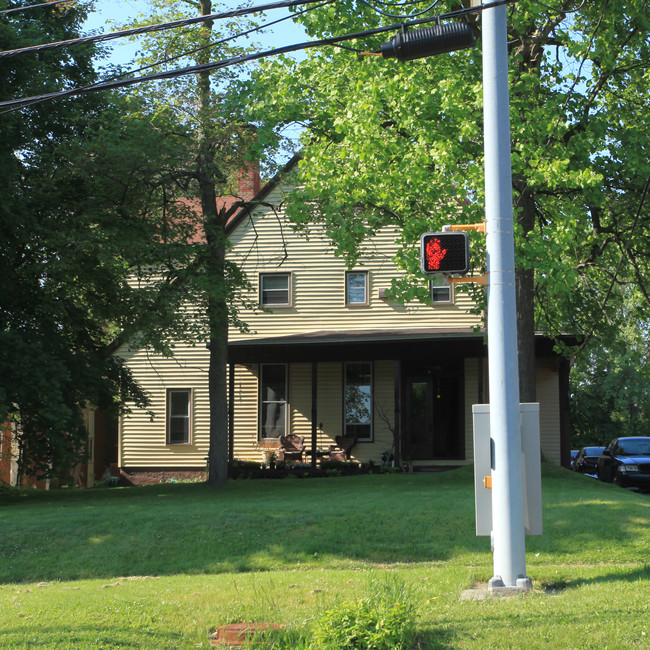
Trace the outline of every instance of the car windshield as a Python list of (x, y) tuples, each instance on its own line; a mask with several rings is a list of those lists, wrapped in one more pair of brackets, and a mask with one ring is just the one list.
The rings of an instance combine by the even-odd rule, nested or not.
[(644, 456), (650, 455), (650, 438), (641, 438), (637, 439), (633, 439), (619, 440), (616, 452), (617, 455)]

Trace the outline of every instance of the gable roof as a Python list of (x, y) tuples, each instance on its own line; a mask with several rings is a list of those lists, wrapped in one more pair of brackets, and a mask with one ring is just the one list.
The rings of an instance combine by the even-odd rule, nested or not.
[[(291, 172), (302, 158), (302, 153), (296, 153), (275, 175), (270, 181), (266, 183), (254, 197), (249, 201), (245, 202), (243, 206), (232, 216), (228, 220), (226, 226), (226, 235), (231, 234), (247, 217), (251, 216), (255, 209), (260, 205), (264, 203), (266, 198), (272, 193), (283, 180), (289, 172)], [(238, 202), (243, 203), (235, 198), (231, 206)]]

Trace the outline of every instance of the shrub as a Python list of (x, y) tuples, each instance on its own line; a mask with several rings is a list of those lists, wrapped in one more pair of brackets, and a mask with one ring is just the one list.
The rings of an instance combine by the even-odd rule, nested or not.
[(410, 650), (419, 647), (416, 637), (415, 610), (412, 597), (408, 594), (403, 582), (396, 576), (379, 580), (371, 579), (365, 596), (353, 601), (348, 600), (337, 602), (312, 624), (305, 622), (286, 628), (269, 630), (257, 640), (255, 645), (261, 650)]
[(314, 629), (313, 638), (314, 648), (333, 649), (367, 650), (410, 649), (415, 645), (415, 617), (414, 608), (407, 597), (403, 583), (395, 579), (378, 582), (372, 581), (367, 595), (355, 601), (343, 601), (326, 611)]

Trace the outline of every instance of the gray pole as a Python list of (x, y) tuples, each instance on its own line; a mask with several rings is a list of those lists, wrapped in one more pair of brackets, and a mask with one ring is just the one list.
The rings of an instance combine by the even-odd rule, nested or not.
[(527, 589), (531, 582), (526, 578), (524, 504), (520, 425), (513, 217), (510, 138), (506, 6), (500, 6), (482, 11), (485, 177), (488, 279), (487, 329), (488, 333), (490, 419), (490, 434), (493, 449), (492, 470), (493, 556), (494, 574), (488, 586), (492, 590), (505, 587)]

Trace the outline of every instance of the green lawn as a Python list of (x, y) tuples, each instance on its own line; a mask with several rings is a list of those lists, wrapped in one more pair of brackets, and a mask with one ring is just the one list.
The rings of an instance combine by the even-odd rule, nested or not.
[(472, 472), (470, 468), (440, 474), (363, 476), (344, 478), (231, 481), (225, 488), (212, 488), (202, 484), (174, 484), (137, 488), (0, 495), (0, 648), (209, 648), (208, 634), (221, 624), (243, 621), (272, 621), (303, 632), (337, 602), (362, 598), (376, 583), (392, 579), (402, 582), (414, 611), (420, 648), (650, 648), (650, 499), (555, 467), (544, 466), (544, 536), (527, 538), (527, 569), (536, 590), (514, 598), (461, 601), (459, 595), (476, 581), (487, 581), (493, 573), (488, 539), (475, 537)]

